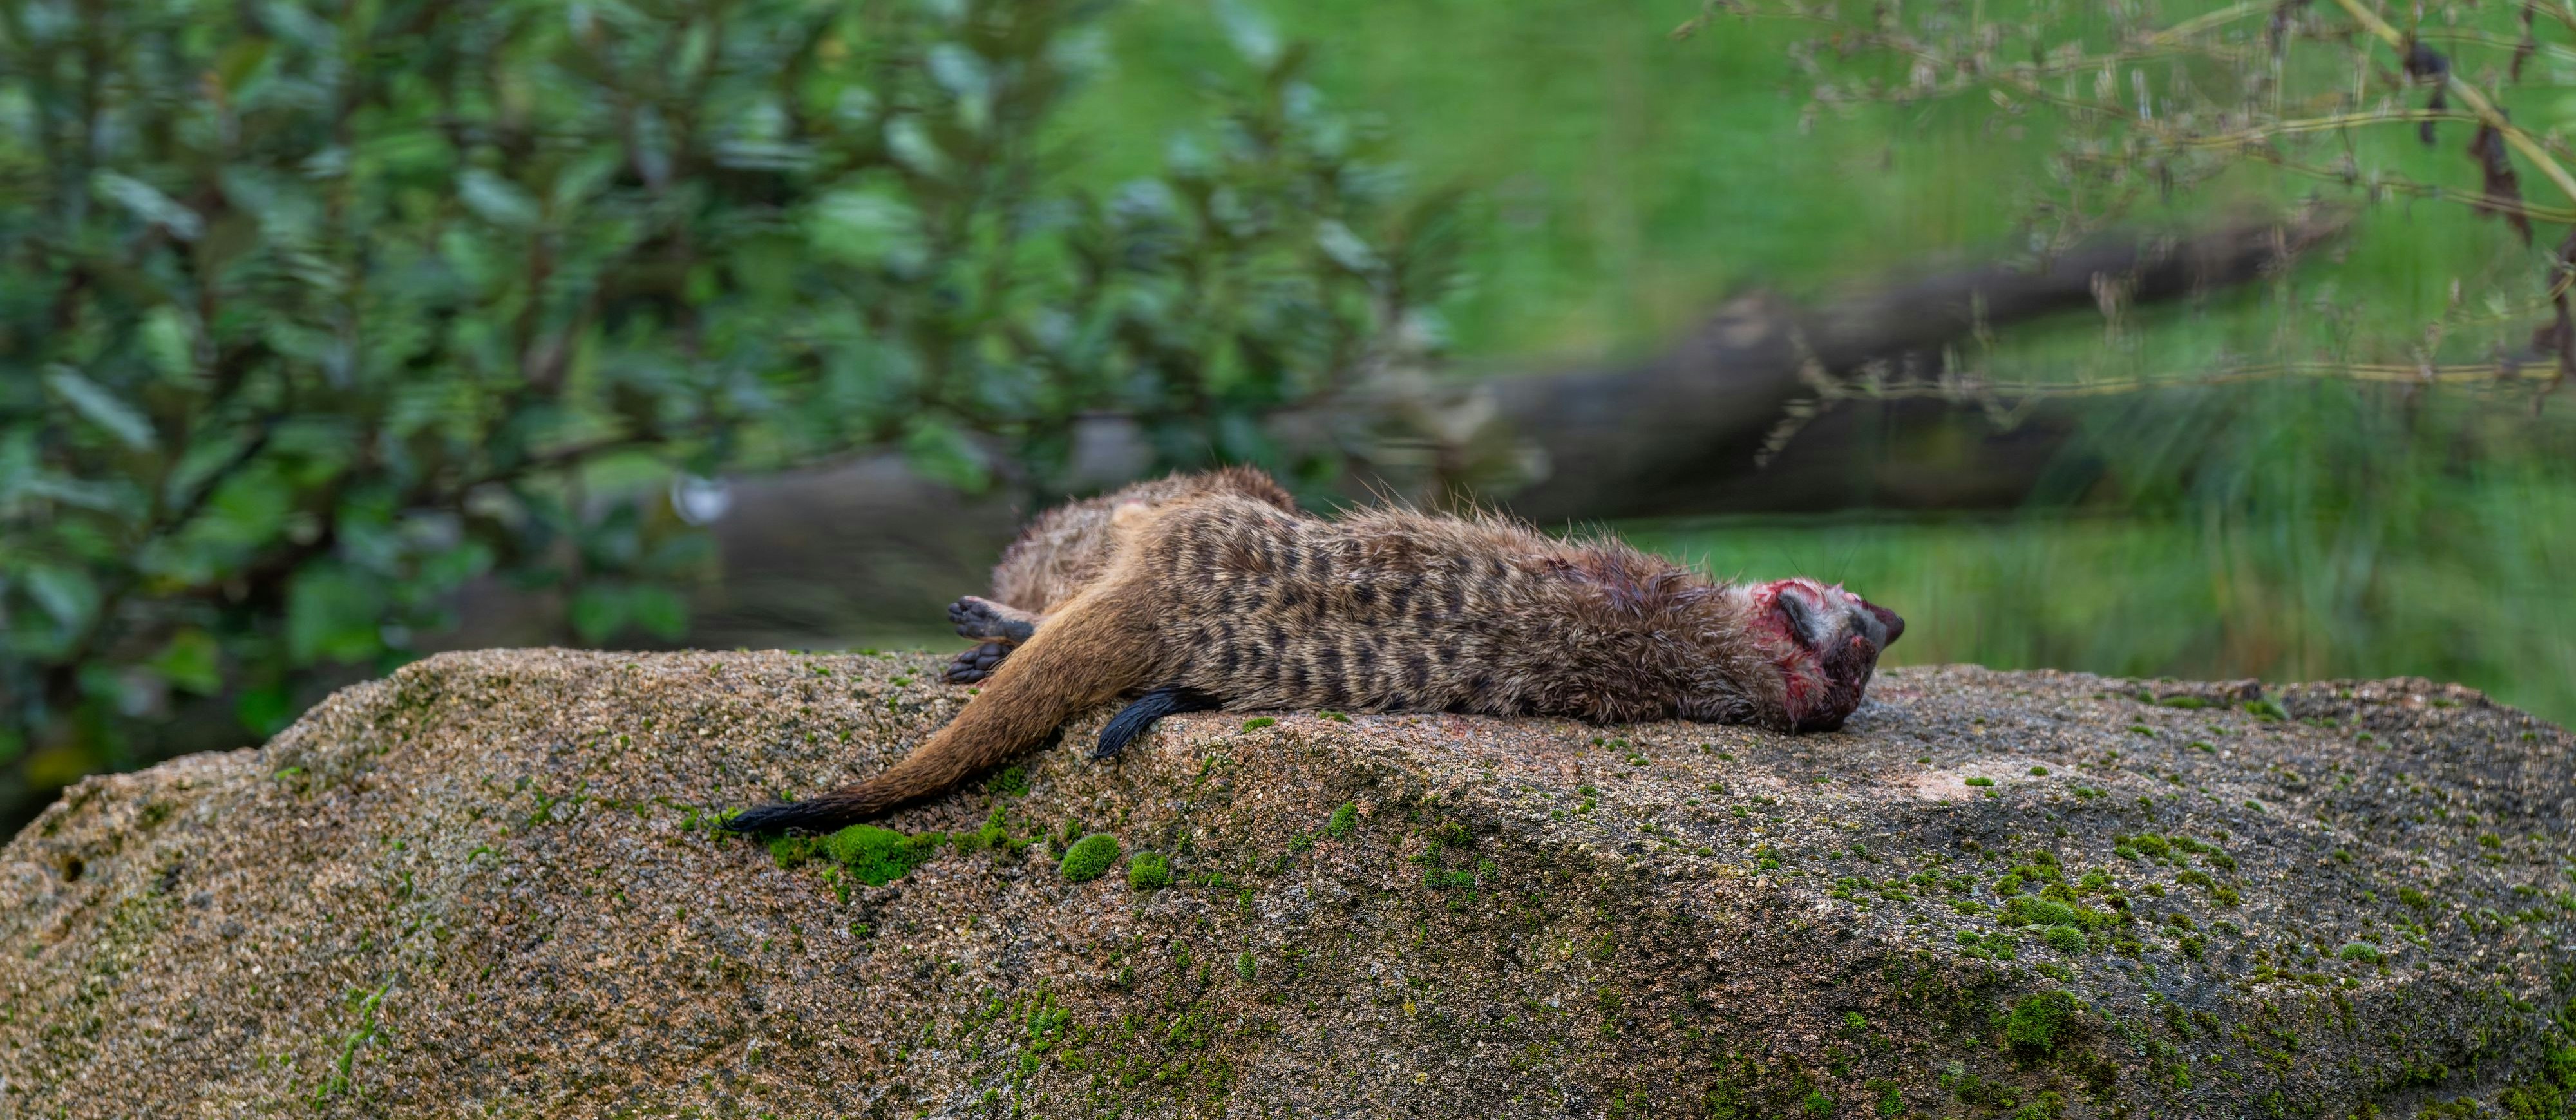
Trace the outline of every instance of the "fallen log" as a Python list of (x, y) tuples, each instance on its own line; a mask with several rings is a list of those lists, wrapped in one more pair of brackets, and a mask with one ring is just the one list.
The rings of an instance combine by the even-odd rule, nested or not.
[[(1941, 401), (1847, 402), (1817, 418), (1762, 465), (1766, 438), (1826, 385), (1884, 367), (1932, 367), (1942, 349), (1979, 333), (2083, 309), (2173, 301), (2260, 278), (2344, 230), (2338, 217), (2239, 223), (2189, 237), (2113, 236), (2040, 263), (1975, 266), (1854, 293), (1812, 309), (1761, 291), (1732, 300), (1671, 351), (1632, 364), (1442, 379), (1390, 376), (1347, 396), (1272, 417), (1271, 434), (1287, 447), (1334, 447), (1350, 466), (1337, 495), (1354, 501), (1386, 493), (1436, 506), (1474, 499), (1544, 524), (1612, 518), (1772, 510), (2002, 508), (2020, 502), (2061, 453), (2074, 426), (2065, 412), (2014, 425)], [(1060, 496), (1011, 487), (976, 497), (916, 477), (891, 453), (737, 484), (728, 511), (714, 525), (726, 574), (697, 601), (697, 644), (819, 646), (935, 621), (939, 604), (975, 587), (1029, 508)], [(1087, 420), (1076, 438), (1075, 488), (1106, 489), (1151, 470), (1156, 459), (1135, 422), (1113, 416)], [(1939, 441), (1888, 439), (1939, 428)]]

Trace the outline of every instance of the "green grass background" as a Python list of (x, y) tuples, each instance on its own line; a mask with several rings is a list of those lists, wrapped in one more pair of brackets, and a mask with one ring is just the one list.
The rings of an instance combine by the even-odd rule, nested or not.
[[(2114, 462), (2118, 500), (1970, 518), (1816, 517), (1619, 526), (1639, 542), (1735, 575), (1807, 573), (1840, 580), (1908, 615), (1911, 629), (1890, 659), (2196, 677), (2424, 676), (2460, 680), (2562, 721), (2576, 719), (2576, 463), (2562, 400), (2535, 420), (2524, 399), (2446, 392), (2406, 407), (2336, 382), (2301, 382), (2189, 394), (2190, 430), (2130, 426), (2110, 407), (2090, 448)], [(1420, 185), (1473, 188), (1471, 285), (1445, 308), (1455, 353), (1466, 361), (1636, 353), (1663, 345), (1729, 294), (1757, 284), (1807, 295), (1949, 254), (1963, 258), (2012, 249), (2047, 186), (2048, 120), (2005, 121), (1976, 101), (1808, 114), (1784, 25), (1724, 23), (1682, 42), (1665, 33), (1698, 10), (1689, 2), (1599, 4), (1552, 0), (1308, 0), (1259, 13), (1282, 37), (1316, 44), (1313, 81), (1336, 106), (1367, 113)], [(2456, 205), (2382, 203), (2335, 252), (2279, 282), (2109, 325), (2087, 314), (2013, 333), (1982, 359), (1997, 376), (2046, 379), (2203, 369), (2233, 359), (2338, 353), (2375, 361), (2407, 353), (2437, 316), (2481, 314), (2480, 293), (2531, 297), (2544, 256)], [(1104, 25), (1109, 68), (1064, 123), (1075, 173), (1108, 184), (1151, 167), (1213, 79), (1233, 69), (1224, 9), (1198, 0), (1136, 0)], [(2351, 192), (2253, 170), (2137, 212), (2139, 220), (2185, 220), (2309, 193), (2352, 202)], [(2475, 187), (2465, 129), (2450, 125), (2430, 150), (2398, 127), (2358, 135), (2364, 161), (2426, 180)], [(2545, 54), (2507, 98), (2518, 119), (2545, 128), (2570, 117), (2566, 62)], [(2492, 306), (2489, 324), (2448, 334), (2435, 352), (2462, 361), (2528, 323)], [(2464, 47), (2464, 69), (2496, 61)], [(2175, 20), (2209, 5), (2168, 5)]]

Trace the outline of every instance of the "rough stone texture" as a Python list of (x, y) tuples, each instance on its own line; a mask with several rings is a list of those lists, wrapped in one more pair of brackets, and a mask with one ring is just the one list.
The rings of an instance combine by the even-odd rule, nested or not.
[[(2564, 1113), (2576, 1085), (2575, 764), (2569, 735), (2465, 690), (2417, 681), (2290, 687), (2248, 713), (2244, 688), (1952, 669), (1889, 672), (1846, 732), (1789, 739), (1742, 728), (1300, 714), (1175, 717), (1112, 766), (1049, 749), (1015, 773), (888, 821), (902, 830), (973, 831), (997, 805), (1017, 836), (1104, 833), (1171, 858), (1173, 886), (1138, 892), (1122, 872), (1068, 885), (1046, 847), (941, 853), (891, 886), (866, 887), (825, 861), (782, 869), (762, 845), (710, 832), (711, 811), (870, 773), (953, 714), (966, 693), (934, 684), (926, 656), (600, 655), (542, 651), (441, 656), (340, 694), (265, 747), (82, 782), (0, 857), (0, 1116), (1486, 1116), (2304, 1116)], [(1998, 884), (2013, 868), (2066, 909), (2016, 905), (2076, 925), (2011, 929), (2010, 961), (1959, 934), (2004, 931)]]

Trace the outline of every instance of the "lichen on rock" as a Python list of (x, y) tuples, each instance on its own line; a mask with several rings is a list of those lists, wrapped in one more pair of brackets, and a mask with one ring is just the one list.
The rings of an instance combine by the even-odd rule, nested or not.
[(2257, 688), (1957, 669), (1889, 671), (1843, 732), (1788, 738), (1748, 728), (1302, 713), (1174, 716), (1111, 764), (1050, 748), (967, 789), (853, 831), (768, 845), (713, 828), (726, 811), (871, 774), (919, 742), (967, 700), (918, 656), (515, 652), (439, 656), (334, 697), (265, 747), (83, 781), (0, 854), (0, 1115), (742, 1115), (2133, 1116), (2564, 1115), (2576, 1095), (2576, 759), (2567, 733), (2464, 690), (2413, 680)]

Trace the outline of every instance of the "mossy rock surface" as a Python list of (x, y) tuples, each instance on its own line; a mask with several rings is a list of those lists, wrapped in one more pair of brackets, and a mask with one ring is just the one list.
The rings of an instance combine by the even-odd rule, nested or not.
[[(867, 850), (789, 859), (707, 827), (721, 811), (874, 773), (954, 715), (967, 693), (936, 684), (932, 657), (513, 652), (439, 656), (335, 696), (265, 747), (84, 781), (0, 852), (0, 1116), (1106, 1116), (2067, 1117), (2543, 1115), (2576, 1101), (2576, 753), (2566, 733), (2462, 689), (2409, 680), (2276, 689), (1954, 669), (1891, 671), (1843, 732), (1790, 739), (1744, 728), (1295, 713), (1175, 716), (1110, 764), (1059, 747), (1025, 759), (1025, 783), (993, 781), (883, 819)], [(1169, 886), (1140, 892), (1122, 874), (1069, 884), (1057, 846), (1094, 832), (1169, 859)], [(883, 865), (902, 876), (873, 886), (853, 869)]]

